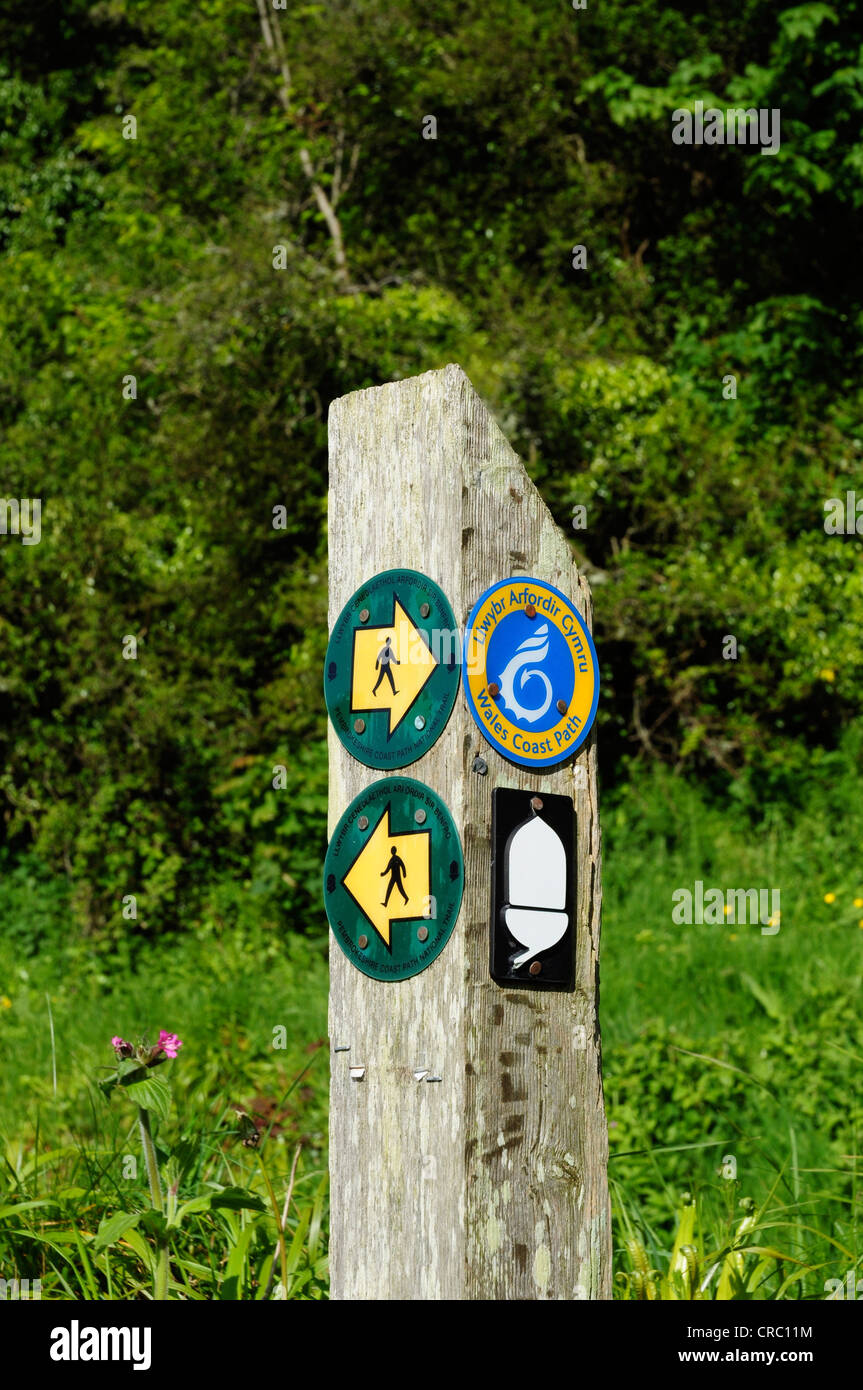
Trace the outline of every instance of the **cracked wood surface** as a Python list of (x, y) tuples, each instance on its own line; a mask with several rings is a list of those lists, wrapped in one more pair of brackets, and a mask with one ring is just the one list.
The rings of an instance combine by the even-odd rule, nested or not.
[[(354, 969), (330, 935), (330, 1045), (331, 1296), (338, 1299), (571, 1299), (612, 1296), (606, 1131), (597, 1011), (601, 889), (601, 859), (594, 732), (572, 760), (537, 773), (511, 764), (489, 746), (471, 719), (462, 691), (438, 743), (403, 773), (428, 784), (448, 805), (463, 840), (466, 888), (458, 921), (443, 954), (420, 974), (404, 982), (375, 982)], [(390, 568), (416, 568), (437, 582), (449, 599), (461, 630), (479, 593), (500, 579), (525, 575), (550, 582), (569, 596), (590, 628), (592, 609), (589, 587), (572, 562), (570, 548), (518, 459), (461, 368), (454, 366), (334, 400), (329, 417), (329, 626), (357, 587), (375, 573)], [(492, 981), (488, 969), (492, 790), (496, 785), (573, 796), (577, 820), (577, 934), (574, 992), (508, 990)], [(329, 831), (359, 791), (384, 775), (353, 760), (329, 728)], [(441, 1083), (415, 1082), (413, 1070), (428, 1067)], [(477, 753), (489, 764), (486, 777), (471, 771)], [(349, 1065), (366, 1067), (364, 1081), (350, 1081)]]

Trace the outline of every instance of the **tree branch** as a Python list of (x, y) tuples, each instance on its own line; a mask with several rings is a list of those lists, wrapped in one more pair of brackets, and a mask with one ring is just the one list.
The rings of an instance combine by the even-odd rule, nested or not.
[[(344, 131), (341, 126), (338, 136), (331, 198), (319, 180), (307, 148), (302, 146), (299, 152), (301, 167), (310, 184), (316, 203), (328, 229), (333, 244), (337, 280), (346, 288), (350, 280), (340, 221), (336, 213), (339, 197), (352, 180), (359, 154), (359, 145), (353, 149), (347, 183), (342, 187), (342, 170)], [(280, 101), (286, 115), (290, 116), (291, 86), (291, 72), (277, 15), (268, 11), (267, 0), (256, 0), (263, 39), (273, 66), (281, 75)]]
[(309, 180), (320, 211), (326, 223), (332, 239), (338, 277), (345, 286), (349, 280), (346, 257), (344, 250), (341, 226), (333, 205), (316, 176), (308, 151), (305, 147), (301, 147), (299, 155), (303, 170)]

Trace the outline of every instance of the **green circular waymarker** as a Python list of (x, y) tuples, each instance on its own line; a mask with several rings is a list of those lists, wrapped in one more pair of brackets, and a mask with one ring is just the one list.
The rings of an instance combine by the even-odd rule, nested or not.
[(462, 851), (457, 829), (446, 805), (429, 787), (413, 779), (398, 776), (379, 780), (357, 796), (340, 818), (329, 844), (324, 865), (324, 900), (330, 926), (342, 951), (359, 970), (375, 979), (385, 981), (406, 979), (424, 970), (444, 949), (457, 919), (462, 896), (464, 876)]
[(328, 714), (343, 745), (361, 763), (379, 769), (396, 769), (416, 761), (435, 743), (450, 716), (459, 686), (459, 638), (453, 610), (439, 586), (420, 572), (399, 569), (379, 573), (357, 590), (342, 611), (330, 636), (326, 656), (324, 686)]

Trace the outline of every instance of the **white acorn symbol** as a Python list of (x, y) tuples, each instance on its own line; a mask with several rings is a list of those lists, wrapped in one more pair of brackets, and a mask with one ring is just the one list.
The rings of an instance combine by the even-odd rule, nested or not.
[(505, 866), (506, 903), (503, 909), (504, 922), (512, 935), (526, 949), (513, 958), (512, 964), (517, 967), (560, 941), (566, 931), (569, 919), (565, 910), (567, 869), (565, 848), (556, 832), (533, 812), (532, 817), (515, 830), (508, 841)]

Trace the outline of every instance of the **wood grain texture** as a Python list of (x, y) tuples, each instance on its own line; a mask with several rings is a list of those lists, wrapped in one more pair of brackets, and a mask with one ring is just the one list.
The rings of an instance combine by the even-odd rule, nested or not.
[[(607, 1184), (607, 1135), (602, 1092), (597, 1008), (601, 891), (601, 860), (594, 734), (570, 762), (535, 774), (503, 759), (484, 741), (460, 693), (448, 725), (434, 747), (404, 773), (430, 785), (448, 804), (463, 839), (466, 893), (451, 941), (431, 967), (406, 982), (381, 983), (366, 978), (348, 962), (331, 936), (330, 1043), (331, 1295), (338, 1299), (570, 1299), (611, 1297), (610, 1223)], [(330, 409), (329, 625), (361, 582), (380, 570), (402, 567), (424, 571), (447, 593), (461, 629), (479, 593), (499, 579), (525, 574), (548, 581), (569, 595), (590, 627), (592, 612), (588, 586), (575, 570), (567, 543), (508, 443), (460, 367), (440, 370), (335, 400)], [(488, 969), (491, 791), (497, 785), (573, 796), (576, 805), (578, 882), (575, 990), (571, 993), (507, 990), (491, 980)], [(353, 797), (383, 775), (351, 759), (330, 728), (330, 831)], [(442, 1083), (415, 1082), (416, 1067), (429, 1067)], [(489, 764), (487, 777), (471, 771), (478, 752)], [(350, 1081), (349, 1065), (366, 1066), (363, 1082)]]

